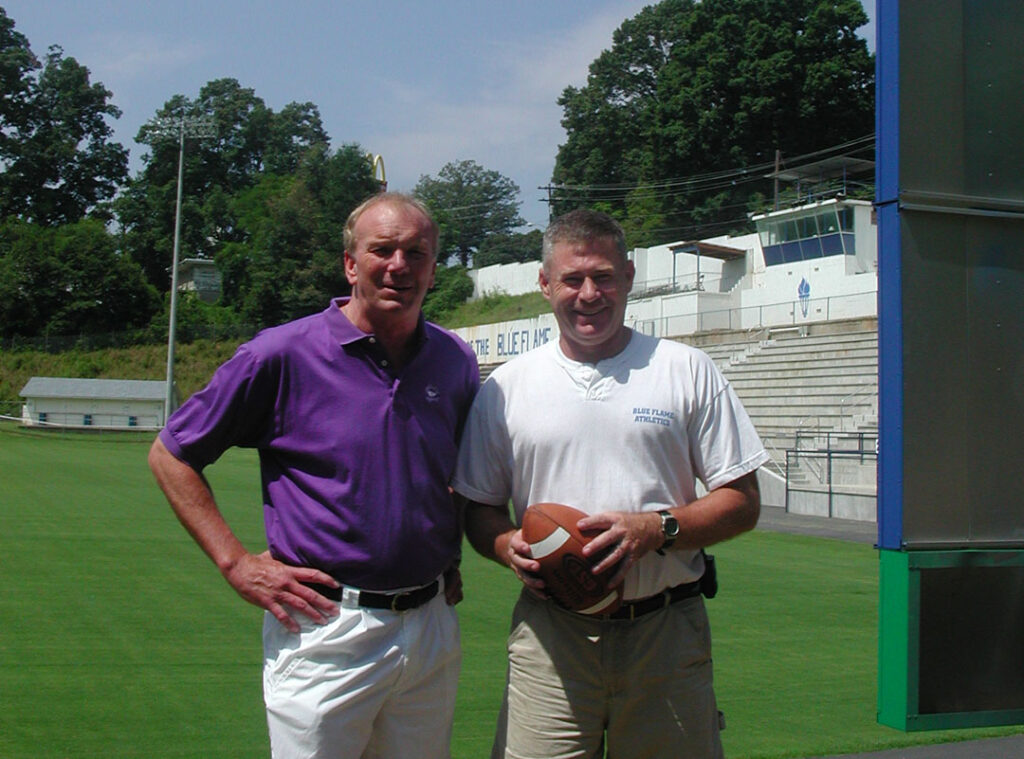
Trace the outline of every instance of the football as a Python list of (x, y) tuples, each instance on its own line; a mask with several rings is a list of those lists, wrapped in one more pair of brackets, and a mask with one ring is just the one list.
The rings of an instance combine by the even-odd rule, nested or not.
[(614, 566), (598, 575), (591, 573), (591, 567), (600, 560), (585, 557), (581, 550), (598, 532), (583, 534), (575, 525), (587, 514), (570, 506), (552, 503), (537, 503), (529, 506), (524, 513), (521, 526), (523, 538), (530, 545), (533, 558), (541, 564), (540, 575), (544, 581), (548, 594), (563, 607), (580, 614), (597, 615), (612, 613), (620, 606), (622, 598), (622, 586), (608, 589), (607, 582), (616, 571)]

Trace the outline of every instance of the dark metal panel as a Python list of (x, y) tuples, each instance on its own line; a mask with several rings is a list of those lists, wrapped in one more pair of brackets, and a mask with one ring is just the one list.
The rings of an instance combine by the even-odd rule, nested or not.
[(962, 0), (905, 0), (899, 4), (899, 169), (898, 188), (901, 193), (909, 189), (960, 194), (964, 187), (964, 125), (963, 17)]
[[(1019, 96), (1024, 87), (1024, 58), (1019, 31), (1024, 20), (1024, 6), (1017, 0), (976, 3), (965, 0), (906, 0), (898, 4), (898, 108), (895, 117), (878, 120), (889, 128), (898, 124), (899, 272), (893, 273), (892, 252), (880, 248), (880, 338), (882, 475), (893, 476), (894, 462), (885, 458), (886, 429), (897, 423), (886, 415), (900, 413), (902, 440), (902, 541), (911, 548), (939, 545), (1024, 545), (1024, 481), (1019, 464), (1024, 458), (1024, 411), (1021, 404), (1024, 343), (1024, 112)], [(899, 363), (886, 353), (885, 332), (900, 333), (901, 377), (886, 375)], [(886, 403), (884, 394), (895, 380), (903, 397)], [(888, 491), (880, 483), (880, 509), (889, 508)], [(888, 2), (879, 4), (880, 21), (894, 11)], [(886, 172), (884, 156), (879, 161), (880, 173)]]
[(978, 563), (966, 562), (961, 566), (920, 570), (919, 671), (918, 709), (920, 714), (963, 713), (1014, 710), (1024, 714), (1024, 646), (1019, 645), (1024, 635), (1024, 567), (1020, 566), (1019, 555), (1012, 554), (988, 565), (981, 562), (995, 554), (965, 554), (969, 558), (976, 558)]
[(970, 488), (968, 541), (1001, 542), (1006, 541), (1024, 545), (1024, 221), (1001, 218), (969, 217), (963, 221), (968, 273), (964, 286), (967, 305), (967, 326), (969, 342), (967, 385), (964, 389), (968, 416), (967, 447), (968, 477)]
[(967, 466), (967, 416), (966, 403), (968, 339), (963, 284), (966, 276), (961, 222), (957, 217), (902, 211), (901, 216), (903, 296), (903, 536), (905, 543), (946, 542), (966, 536), (969, 531)]
[(1024, 90), (1024, 55), (1022, 51), (1022, 13), (1020, 0), (985, 0), (985, 2), (965, 2), (963, 15), (964, 77), (964, 195), (990, 198), (1024, 200), (1024, 150), (1020, 147), (1024, 134), (1024, 110), (1021, 106), (1021, 95)]
[(1024, 64), (1020, 53), (1022, 13), (1019, 0), (988, 0), (982, 3), (965, 0), (919, 0), (902, 3), (899, 24), (899, 105), (900, 163), (898, 171), (899, 193), (924, 191), (973, 198), (983, 206), (985, 199), (1020, 200), (1024, 195), (1024, 153), (1020, 143), (1024, 130), (1024, 111), (1019, 104), (1024, 86)]
[(1024, 545), (1024, 349), (1024, 220), (905, 211), (901, 212), (903, 251), (903, 316), (904, 542), (911, 547), (926, 547), (930, 544)]

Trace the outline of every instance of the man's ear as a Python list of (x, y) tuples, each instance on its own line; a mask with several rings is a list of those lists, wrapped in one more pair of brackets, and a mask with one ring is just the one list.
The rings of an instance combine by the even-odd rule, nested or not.
[(539, 271), (538, 280), (541, 291), (545, 298), (550, 299), (550, 283), (545, 268), (542, 266)]
[(350, 285), (355, 285), (356, 281), (357, 268), (355, 260), (350, 254), (348, 250), (345, 250), (343, 257), (344, 267), (347, 280)]

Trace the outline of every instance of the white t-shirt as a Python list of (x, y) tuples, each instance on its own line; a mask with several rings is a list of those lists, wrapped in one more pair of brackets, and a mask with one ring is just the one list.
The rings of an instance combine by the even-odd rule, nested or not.
[[(710, 491), (753, 471), (769, 459), (735, 392), (705, 353), (683, 344), (634, 333), (624, 351), (595, 365), (568, 359), (554, 341), (497, 368), (476, 396), (463, 434), (453, 488), (473, 501), (494, 505), (513, 504), (518, 521), (530, 503), (559, 502), (592, 514), (604, 511), (655, 511), (695, 501), (698, 478)], [(625, 599), (646, 597), (674, 585), (698, 579), (704, 570), (700, 552), (673, 550), (662, 556), (653, 552), (643, 557), (625, 578)]]

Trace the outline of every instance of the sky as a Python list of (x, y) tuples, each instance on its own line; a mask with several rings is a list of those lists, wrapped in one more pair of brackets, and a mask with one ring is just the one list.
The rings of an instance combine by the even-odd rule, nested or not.
[[(559, 145), (565, 141), (558, 98), (566, 86), (584, 86), (589, 64), (611, 45), (613, 32), (652, 0), (295, 0), (88, 0), (0, 0), (0, 4), (40, 58), (54, 44), (90, 70), (92, 82), (103, 82), (123, 116), (112, 124), (115, 140), (129, 149), (131, 172), (138, 172), (145, 147), (133, 141), (139, 129), (176, 93), (195, 99), (204, 83), (221, 78), (235, 78), (277, 112), (290, 102), (315, 103), (334, 147), (353, 142), (383, 159), (389, 189), (410, 191), (423, 175), (435, 176), (446, 163), (470, 159), (513, 180), (520, 188), (521, 214), (530, 225), (546, 227), (548, 212), (543, 186), (549, 183)], [(871, 25), (860, 31), (874, 48)]]

